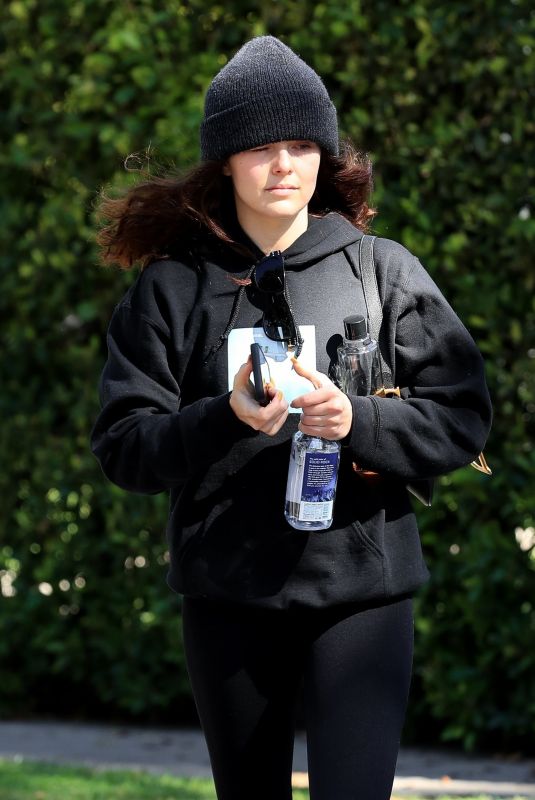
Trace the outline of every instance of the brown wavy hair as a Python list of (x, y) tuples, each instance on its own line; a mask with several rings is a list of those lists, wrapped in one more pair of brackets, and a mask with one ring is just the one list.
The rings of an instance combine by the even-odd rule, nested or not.
[[(229, 222), (229, 211), (235, 209), (231, 178), (223, 175), (223, 161), (201, 162), (186, 174), (150, 175), (145, 167), (134, 169), (145, 179), (114, 197), (102, 192), (97, 203), (97, 219), (102, 225), (96, 236), (102, 262), (128, 270), (139, 264), (143, 269), (151, 261), (194, 250), (195, 242), (210, 234), (241, 251), (245, 248), (233, 239)], [(322, 151), (315, 192), (309, 204), (309, 214), (322, 216), (332, 211), (338, 212), (365, 233), (377, 212), (367, 204), (373, 188), (371, 161), (368, 155), (359, 151), (348, 141), (343, 141), (338, 158)], [(128, 165), (137, 156), (131, 156), (124, 164), (132, 171)]]

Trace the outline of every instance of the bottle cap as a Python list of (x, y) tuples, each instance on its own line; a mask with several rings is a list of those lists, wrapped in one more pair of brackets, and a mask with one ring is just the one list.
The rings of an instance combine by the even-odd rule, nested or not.
[(344, 325), (345, 339), (350, 340), (361, 340), (366, 338), (368, 333), (366, 320), (364, 316), (360, 315), (347, 316), (343, 321)]

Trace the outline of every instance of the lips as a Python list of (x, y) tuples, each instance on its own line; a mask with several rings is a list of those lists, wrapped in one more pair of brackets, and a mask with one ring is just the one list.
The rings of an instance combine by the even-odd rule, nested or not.
[(287, 185), (277, 185), (268, 188), (267, 191), (280, 190), (296, 190), (297, 188), (298, 187)]

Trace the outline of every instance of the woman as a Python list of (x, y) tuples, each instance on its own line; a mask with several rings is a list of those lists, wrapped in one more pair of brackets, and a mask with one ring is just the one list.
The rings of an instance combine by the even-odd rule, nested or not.
[[(92, 433), (93, 450), (110, 480), (129, 491), (150, 493), (170, 491), (168, 584), (183, 596), (184, 643), (194, 696), (209, 749), (218, 798), (290, 798), (295, 705), (304, 682), (311, 800), (382, 800), (390, 797), (410, 681), (413, 637), (412, 594), (428, 577), (405, 482), (439, 475), (469, 463), (483, 448), (491, 416), (481, 357), (472, 339), (418, 260), (398, 242), (376, 238), (375, 261), (383, 308), (384, 356), (392, 366), (404, 400), (344, 395), (329, 378), (344, 317), (362, 310), (359, 276), (352, 271), (350, 254), (374, 213), (366, 204), (371, 187), (371, 165), (346, 145), (340, 155), (336, 111), (319, 76), (289, 49), (272, 36), (250, 40), (215, 77), (207, 93), (201, 136), (202, 163), (186, 178), (151, 180), (102, 205), (108, 223), (99, 236), (106, 259), (128, 267), (139, 261), (145, 268), (115, 309), (108, 333), (109, 357), (100, 382), (102, 409)], [(324, 533), (293, 530), (284, 519), (284, 501), (291, 436), (298, 426), (302, 432), (343, 443), (333, 525)], [(297, 373), (286, 368), (284, 389), (268, 386), (270, 403), (260, 406), (252, 394), (249, 345), (256, 340), (283, 370), (299, 354)], [(370, 486), (353, 475), (353, 461), (384, 477)], [(277, 264), (266, 285), (261, 280), (269, 253)]]

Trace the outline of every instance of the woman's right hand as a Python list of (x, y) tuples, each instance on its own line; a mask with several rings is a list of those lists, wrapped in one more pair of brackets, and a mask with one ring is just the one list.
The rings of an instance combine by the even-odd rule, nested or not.
[(250, 355), (247, 362), (241, 366), (235, 376), (230, 401), (230, 406), (239, 419), (254, 429), (273, 436), (278, 432), (286, 420), (289, 412), (289, 407), (283, 396), (282, 392), (268, 385), (266, 389), (271, 401), (265, 406), (261, 406), (254, 398), (250, 385), (250, 378), (252, 371), (252, 361)]

